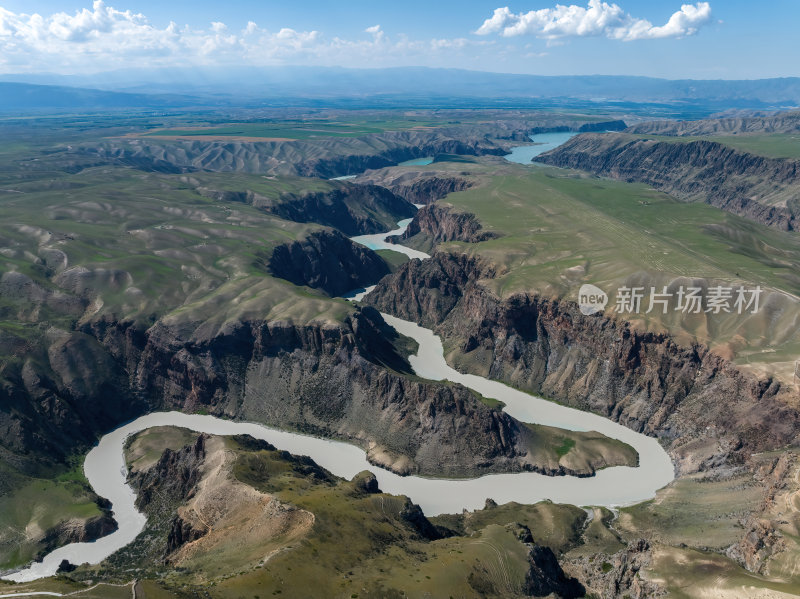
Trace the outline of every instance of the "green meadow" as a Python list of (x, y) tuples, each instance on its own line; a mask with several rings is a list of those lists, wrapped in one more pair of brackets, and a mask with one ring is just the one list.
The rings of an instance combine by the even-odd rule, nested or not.
[[(616, 291), (623, 285), (645, 287), (646, 294), (640, 314), (623, 316), (650, 330), (667, 330), (685, 342), (698, 341), (712, 345), (754, 369), (791, 378), (794, 360), (800, 353), (800, 277), (796, 268), (800, 261), (800, 235), (775, 230), (704, 204), (682, 202), (647, 186), (603, 179), (576, 172), (544, 166), (513, 167), (494, 159), (483, 159), (469, 166), (469, 176), (479, 184), (469, 190), (449, 195), (444, 201), (455, 210), (474, 214), (485, 229), (497, 233), (499, 237), (475, 244), (452, 242), (439, 248), (483, 256), (501, 267), (499, 277), (483, 282), (504, 297), (522, 291), (576, 300), (581, 284), (591, 283), (606, 291), (610, 299), (607, 311), (614, 309)], [(664, 285), (691, 285), (697, 282), (750, 289), (762, 286), (759, 313), (684, 314), (677, 310), (646, 312), (650, 286), (660, 291)], [(464, 165), (441, 163), (429, 167), (456, 175), (464, 170)]]
[(788, 159), (800, 159), (800, 133), (739, 133), (741, 134), (700, 136), (674, 136), (641, 134), (631, 135), (632, 138), (647, 139), (672, 143), (685, 143), (702, 140), (717, 142), (735, 149), (741, 151), (771, 158)]

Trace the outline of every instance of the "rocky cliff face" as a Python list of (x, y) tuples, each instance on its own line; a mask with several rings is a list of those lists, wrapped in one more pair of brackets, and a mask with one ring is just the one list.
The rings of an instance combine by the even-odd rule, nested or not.
[(356, 177), (355, 182), (361, 185), (374, 185), (383, 187), (390, 190), (395, 194), (414, 204), (428, 204), (445, 197), (449, 194), (471, 188), (474, 184), (466, 174), (460, 177), (435, 174), (425, 171), (408, 171), (407, 168), (389, 169), (370, 171)]
[(412, 182), (395, 184), (391, 189), (398, 195), (415, 204), (429, 204), (450, 194), (468, 189), (472, 187), (473, 183), (466, 179), (454, 177), (432, 176), (421, 178)]
[(92, 542), (117, 530), (118, 526), (110, 510), (105, 509), (102, 515), (83, 520), (76, 518), (62, 522), (45, 532), (43, 538), (40, 542), (41, 548), (36, 559), (40, 559), (58, 547), (73, 543)]
[(145, 333), (117, 322), (96, 322), (86, 327), (124, 363), (136, 393), (150, 399), (150, 409), (204, 410), (223, 417), (251, 420), (350, 441), (364, 447), (372, 461), (401, 473), (457, 475), (528, 469), (524, 436), (515, 420), (481, 403), (471, 392), (459, 386), (422, 382), (398, 373), (410, 369), (392, 344), (393, 333), (374, 310), (364, 309), (342, 324), (295, 325), (287, 322), (234, 322), (213, 334), (189, 327), (158, 324)]
[(622, 120), (614, 120), (612, 121), (607, 121), (590, 123), (586, 123), (580, 126), (577, 130), (579, 133), (590, 132), (623, 131), (628, 125)]
[(635, 181), (647, 183), (681, 199), (705, 202), (725, 210), (780, 229), (793, 231), (800, 228), (800, 214), (786, 204), (800, 194), (800, 161), (767, 158), (735, 150), (716, 142), (704, 141), (677, 143), (646, 140), (615, 134), (588, 134), (577, 136), (558, 148), (539, 156), (536, 161), (561, 167), (586, 170), (595, 174), (631, 182)]
[(285, 279), (296, 284), (322, 289), (332, 296), (340, 296), (352, 290), (371, 284), (390, 272), (387, 264), (374, 252), (350, 240), (337, 231), (321, 231), (309, 234), (305, 239), (295, 241), (275, 247), (268, 261), (268, 269), (274, 276)]
[(690, 121), (654, 121), (642, 123), (629, 127), (626, 132), (639, 134), (656, 135), (686, 136), (703, 135), (725, 135), (745, 133), (790, 133), (800, 131), (800, 112), (788, 112), (764, 116), (719, 118)]
[(51, 331), (40, 346), (27, 346), (24, 361), (7, 364), (0, 382), (0, 454), (7, 463), (22, 472), (34, 476), (43, 476), (53, 463), (74, 453), (79, 448), (89, 448), (99, 432), (110, 430), (120, 423), (144, 412), (147, 403), (131, 392), (126, 374), (120, 371), (114, 358), (90, 335), (81, 332)]
[(757, 574), (768, 574), (768, 561), (775, 555), (787, 549), (786, 539), (780, 530), (787, 522), (783, 511), (787, 505), (792, 506), (794, 499), (796, 480), (796, 455), (792, 452), (785, 452), (778, 456), (769, 458), (755, 470), (754, 479), (764, 487), (764, 495), (762, 503), (757, 511), (741, 518), (740, 522), (743, 532), (740, 538), (725, 551), (726, 555), (736, 561), (748, 570)]
[(308, 193), (301, 195), (284, 194), (277, 202), (256, 196), (251, 203), (287, 220), (298, 222), (312, 222), (332, 227), (349, 236), (378, 233), (393, 227), (398, 220), (412, 217), (416, 211), (412, 204), (389, 190), (375, 185), (354, 185), (342, 182), (339, 188), (328, 192)]
[(418, 242), (411, 245), (417, 246), (421, 245), (428, 249), (441, 242), (460, 241), (471, 243), (475, 243), (498, 237), (494, 232), (483, 230), (480, 222), (476, 219), (474, 214), (463, 212), (455, 212), (452, 207), (435, 204), (431, 204), (418, 211), (404, 233), (400, 236), (387, 237), (387, 241), (396, 243), (417, 238)]
[(652, 559), (650, 544), (644, 539), (639, 539), (629, 543), (627, 548), (612, 555), (602, 555), (592, 556), (592, 559), (585, 557), (571, 560), (564, 565), (565, 570), (583, 582), (591, 595), (603, 599), (618, 599), (626, 597), (632, 599), (648, 599), (666, 595), (666, 589), (638, 575), (647, 569)]
[(141, 510), (152, 503), (157, 495), (165, 495), (173, 498), (177, 501), (182, 501), (188, 498), (202, 477), (201, 467), (206, 457), (206, 445), (207, 435), (199, 435), (193, 445), (189, 445), (179, 450), (166, 449), (152, 468), (133, 474), (130, 483), (137, 489), (136, 507)]
[(501, 300), (480, 284), (480, 279), (492, 276), (491, 266), (464, 256), (438, 253), (428, 262), (411, 261), (382, 281), (365, 300), (381, 310), (435, 329), (453, 349), (448, 359), (457, 366), (607, 417), (635, 430), (662, 438), (682, 473), (748, 460), (750, 453), (776, 448), (798, 441), (800, 413), (785, 401), (779, 384), (769, 380), (758, 380), (737, 370), (734, 365), (701, 346), (679, 346), (666, 335), (639, 332), (625, 323), (601, 316), (583, 316), (573, 303), (520, 294)]
[(275, 140), (253, 141), (236, 141), (125, 139), (83, 145), (75, 148), (72, 154), (157, 172), (190, 172), (200, 170), (223, 172), (243, 172), (263, 174), (312, 176), (328, 178), (390, 166), (406, 160), (438, 154), (489, 155), (503, 155), (508, 152), (506, 145), (493, 141), (484, 134), (442, 129), (438, 130), (412, 130), (387, 132), (356, 138), (323, 138), (316, 140), (281, 141)]
[(571, 599), (585, 596), (585, 588), (575, 578), (571, 578), (566, 575), (551, 548), (535, 545), (529, 542), (528, 567), (525, 579), (525, 593), (530, 596), (539, 597), (549, 596), (553, 594), (564, 599)]

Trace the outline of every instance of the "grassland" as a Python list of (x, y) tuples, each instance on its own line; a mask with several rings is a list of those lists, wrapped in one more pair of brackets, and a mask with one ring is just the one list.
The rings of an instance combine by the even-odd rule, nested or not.
[(562, 115), (555, 113), (524, 111), (423, 110), (419, 111), (326, 111), (308, 112), (298, 119), (288, 118), (255, 118), (238, 122), (226, 122), (218, 118), (205, 122), (194, 119), (185, 119), (192, 126), (182, 126), (179, 122), (173, 126), (150, 129), (136, 134), (148, 137), (181, 138), (207, 138), (253, 140), (304, 140), (343, 137), (356, 137), (393, 131), (406, 131), (414, 129), (432, 129), (452, 127), (470, 127), (493, 126), (499, 121), (514, 120), (523, 123), (528, 120), (545, 121), (554, 121), (560, 118), (579, 123), (588, 123), (608, 120), (605, 116), (584, 114)]
[(563, 468), (577, 472), (589, 472), (609, 466), (621, 465), (626, 466), (634, 466), (638, 464), (638, 455), (632, 447), (620, 441), (592, 431), (572, 431), (536, 424), (525, 424), (529, 434), (528, 456), (532, 463), (554, 470)]
[[(209, 190), (220, 180), (214, 175), (191, 181), (178, 175), (163, 175), (113, 167), (92, 167), (73, 174), (43, 163), (30, 172), (11, 163), (22, 158), (8, 152), (0, 161), (0, 213), (0, 376), (5, 389), (13, 389), (23, 368), (50, 373), (49, 345), (91, 318), (129, 319), (149, 325), (161, 317), (174, 322), (224, 322), (229, 319), (263, 318), (340, 321), (354, 310), (348, 303), (270, 276), (264, 268), (264, 258), (275, 245), (291, 241), (321, 227), (282, 220), (250, 205), (205, 197), (197, 187)], [(0, 563), (5, 568), (26, 563), (53, 542), (45, 540), (58, 524), (89, 519), (101, 515), (93, 494), (80, 474), (80, 465), (41, 461), (32, 453), (12, 463), (0, 462)], [(261, 195), (278, 198), (280, 194), (330, 188), (330, 184), (313, 179), (284, 181), (256, 177), (227, 181), (239, 191), (254, 187)], [(14, 447), (13, 415), (20, 406), (6, 399), (0, 413), (12, 429), (1, 445)], [(97, 362), (98, 378), (104, 365)]]
[[(485, 229), (499, 234), (497, 238), (476, 244), (452, 243), (441, 247), (482, 256), (501, 266), (501, 275), (485, 284), (504, 297), (523, 290), (575, 300), (581, 284), (592, 283), (609, 294), (608, 313), (615, 307), (616, 290), (624, 285), (645, 287), (641, 313), (622, 315), (638, 325), (656, 331), (667, 330), (682, 342), (705, 342), (721, 353), (762, 374), (773, 374), (791, 382), (795, 360), (800, 354), (800, 278), (796, 272), (800, 259), (800, 236), (777, 231), (703, 204), (681, 202), (646, 186), (596, 178), (575, 172), (547, 167), (515, 167), (484, 157), (470, 167), (471, 176), (481, 183), (475, 188), (449, 195), (445, 201), (456, 210), (474, 213)], [(759, 313), (684, 314), (671, 308), (665, 315), (657, 309), (646, 315), (650, 288), (700, 284), (764, 289)], [(458, 176), (464, 166), (443, 163), (425, 167)]]
[[(239, 439), (227, 438), (224, 448), (233, 454), (232, 469), (233, 478), (284, 504), (313, 514), (313, 525), (299, 537), (288, 535), (269, 537), (266, 532), (259, 548), (233, 543), (210, 555), (194, 553), (178, 567), (162, 567), (153, 562), (138, 574), (142, 589), (156, 597), (175, 597), (201, 590), (208, 597), (300, 596), (307, 597), (522, 597), (528, 562), (529, 547), (519, 541), (520, 524), (536, 530), (534, 541), (560, 554), (580, 544), (585, 512), (579, 508), (544, 502), (529, 506), (510, 504), (433, 519), (431, 523), (451, 529), (456, 535), (432, 541), (424, 536), (413, 518), (408, 517), (410, 503), (405, 497), (366, 492), (361, 485), (365, 475), (358, 475), (351, 481), (340, 480), (280, 451), (253, 448)], [(178, 448), (185, 431), (163, 428), (138, 434), (129, 445), (127, 460), (134, 462), (155, 445)], [(97, 568), (89, 568), (81, 576), (93, 576)]]
[(800, 159), (800, 134), (792, 133), (771, 133), (765, 134), (744, 133), (740, 134), (703, 136), (674, 136), (637, 134), (630, 137), (641, 139), (651, 139), (659, 141), (674, 143), (687, 143), (692, 141), (705, 140), (719, 143), (741, 151), (771, 158)]
[(390, 250), (378, 250), (376, 253), (383, 258), (393, 272), (400, 266), (409, 260), (409, 257), (404, 254)]
[[(45, 593), (56, 593), (82, 599), (131, 599), (133, 583), (124, 583), (116, 584), (104, 583), (90, 584), (80, 583), (61, 577), (29, 583), (15, 584), (0, 580), (0, 596), (7, 594), (17, 593), (21, 594), (28, 593), (40, 594)], [(137, 597), (146, 597), (154, 599), (161, 599), (156, 593), (150, 594), (149, 588), (145, 596), (144, 591), (149, 585), (137, 587), (137, 591), (141, 592)]]
[(683, 548), (667, 547), (658, 547), (655, 551), (655, 557), (648, 578), (660, 583), (669, 590), (669, 596), (678, 599), (701, 599), (712, 597), (723, 599), (755, 599), (766, 597), (773, 599), (789, 599), (800, 595), (800, 586), (796, 579), (773, 580), (752, 574), (725, 557), (718, 554)]
[[(793, 597), (800, 595), (797, 573), (800, 566), (800, 513), (797, 454), (795, 450), (790, 453), (788, 476), (765, 500), (754, 485), (744, 477), (734, 477), (726, 481), (695, 477), (676, 481), (658, 493), (654, 501), (621, 510), (616, 526), (625, 533), (644, 531), (655, 536), (656, 546), (648, 577), (661, 583), (670, 591), (670, 595), (682, 599), (694, 599), (713, 596), (722, 598)], [(708, 551), (715, 548), (724, 548), (738, 540), (744, 532), (741, 513), (763, 501), (760, 522), (768, 522), (777, 529), (781, 539), (778, 550), (760, 569), (759, 573), (749, 572), (728, 557)], [(772, 452), (755, 456), (759, 464), (770, 466), (781, 452)]]
[(434, 120), (428, 119), (421, 120), (411, 119), (384, 120), (380, 119), (348, 122), (324, 119), (326, 120), (274, 123), (233, 123), (228, 125), (186, 128), (188, 129), (161, 129), (149, 132), (146, 136), (157, 137), (210, 137), (225, 138), (232, 137), (254, 139), (283, 139), (300, 140), (330, 137), (356, 137), (388, 131), (404, 130), (421, 127), (431, 127), (441, 125)]
[(29, 562), (47, 546), (45, 535), (57, 525), (71, 520), (82, 521), (101, 516), (102, 512), (96, 503), (97, 498), (83, 476), (81, 464), (76, 464), (72, 470), (64, 472), (54, 479), (21, 477), (11, 492), (0, 494), (0, 563), (7, 567), (18, 566)]
[(191, 443), (197, 439), (197, 434), (187, 429), (165, 426), (151, 428), (141, 432), (127, 440), (125, 450), (126, 463), (129, 471), (133, 473), (146, 470), (153, 466), (167, 449), (177, 450)]
[[(18, 186), (18, 193), (0, 195), (0, 207), (4, 216), (0, 229), (3, 270), (22, 273), (55, 293), (54, 280), (78, 295), (85, 294), (94, 297), (100, 312), (124, 318), (151, 318), (164, 316), (172, 310), (178, 316), (218, 313), (218, 303), (234, 294), (242, 300), (241, 310), (229, 311), (223, 317), (243, 316), (243, 312), (291, 318), (340, 318), (349, 311), (345, 304), (268, 276), (263, 267), (263, 258), (275, 245), (291, 241), (320, 227), (280, 220), (246, 204), (220, 201), (200, 194), (198, 187), (213, 186), (218, 178), (210, 175), (201, 181), (108, 167), (91, 169), (56, 181), (37, 182)], [(296, 180), (290, 182), (251, 178), (249, 187), (242, 179), (228, 182), (240, 191), (254, 186), (258, 192), (275, 196), (300, 189)], [(32, 319), (20, 317), (4, 296), (6, 327), (22, 327)], [(56, 315), (39, 314), (38, 319), (60, 322)], [(325, 183), (310, 181), (309, 187), (325, 189)]]
[(742, 533), (741, 515), (757, 509), (763, 497), (763, 489), (752, 481), (752, 477), (744, 474), (723, 480), (713, 480), (701, 475), (680, 478), (658, 492), (655, 499), (634, 506), (622, 508), (615, 528), (631, 535), (642, 534), (663, 544), (675, 546), (687, 546), (707, 550), (724, 550), (738, 540)]

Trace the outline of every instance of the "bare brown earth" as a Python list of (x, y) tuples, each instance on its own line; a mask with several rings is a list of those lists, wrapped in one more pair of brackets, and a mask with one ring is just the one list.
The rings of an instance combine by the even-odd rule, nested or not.
[(193, 531), (199, 538), (178, 546), (168, 555), (167, 560), (176, 566), (202, 566), (201, 562), (214, 560), (216, 556), (234, 552), (243, 561), (238, 564), (239, 568), (253, 561), (263, 563), (275, 552), (283, 549), (305, 536), (313, 525), (315, 517), (309, 512), (284, 504), (269, 494), (260, 492), (236, 479), (231, 473), (237, 454), (226, 449), (224, 439), (212, 436), (205, 443), (206, 457), (200, 469), (201, 480), (196, 486), (192, 497), (178, 509), (174, 526)]

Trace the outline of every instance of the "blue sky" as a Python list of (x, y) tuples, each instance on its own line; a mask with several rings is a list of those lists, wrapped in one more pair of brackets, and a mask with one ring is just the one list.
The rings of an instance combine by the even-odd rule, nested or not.
[(800, 2), (789, 0), (756, 3), (739, 0), (712, 0), (690, 3), (642, 0), (562, 0), (560, 9), (555, 0), (515, 2), (406, 0), (402, 2), (349, 0), (345, 2), (300, 1), (266, 2), (239, 0), (216, 1), (90, 0), (44, 1), (0, 0), (0, 72), (92, 72), (131, 66), (215, 65), (240, 64), (270, 65), (285, 64), (337, 65), (350, 67), (439, 66), (534, 74), (630, 74), (677, 78), (750, 78), (800, 75), (800, 45), (796, 28), (800, 18)]

